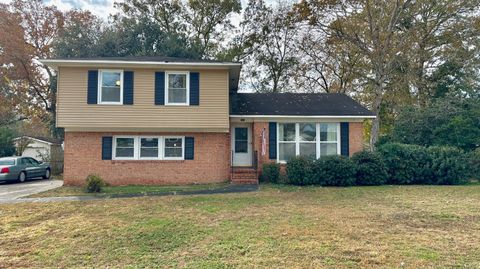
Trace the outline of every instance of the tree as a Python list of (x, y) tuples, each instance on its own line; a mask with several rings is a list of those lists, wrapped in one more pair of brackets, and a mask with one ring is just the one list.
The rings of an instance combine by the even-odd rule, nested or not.
[(0, 46), (3, 50), (0, 56), (0, 65), (9, 67), (2, 70), (3, 84), (10, 94), (15, 95), (15, 99), (22, 108), (22, 114), (29, 118), (36, 117), (40, 118), (51, 127), (52, 133), (55, 133), (56, 93), (56, 86), (55, 73), (48, 67), (40, 63), (38, 59), (50, 58), (53, 56), (52, 49), (52, 43), (60, 30), (63, 26), (64, 18), (62, 13), (52, 6), (46, 6), (39, 0), (30, 1), (22, 0), (16, 0), (8, 6), (3, 6), (0, 17), (0, 30), (2, 34), (0, 38)]
[[(362, 79), (366, 82), (365, 87), (370, 98), (370, 105), (373, 111), (378, 115), (386, 93), (398, 60), (404, 54), (408, 40), (408, 29), (400, 23), (406, 14), (411, 1), (407, 0), (386, 1), (376, 0), (368, 0), (358, 1), (348, 0), (346, 1), (305, 1), (300, 5), (300, 9), (310, 24), (315, 26), (325, 33), (331, 43), (340, 43), (359, 54), (362, 59)], [(380, 128), (380, 116), (372, 121), (370, 143), (372, 147), (377, 142)], [(324, 14), (330, 14), (332, 19), (324, 19)]]
[[(161, 0), (163, 1), (145, 0), (128, 0), (120, 3), (116, 3), (117, 8), (122, 12), (114, 16), (116, 22), (129, 23), (132, 25), (138, 25), (149, 26), (150, 31), (143, 31), (142, 37), (147, 39), (152, 32), (161, 37), (162, 43), (176, 47), (183, 46), (184, 50), (188, 51), (187, 55), (206, 59), (214, 57), (218, 51), (221, 43), (227, 35), (227, 31), (231, 28), (230, 17), (233, 13), (239, 13), (241, 8), (240, 0), (211, 0), (203, 1), (191, 0), (187, 2)], [(152, 47), (157, 56), (164, 47), (161, 47), (157, 44)]]
[(15, 152), (15, 147), (13, 143), (13, 139), (15, 136), (15, 134), (12, 129), (4, 127), (0, 127), (0, 157), (5, 157), (12, 156)]
[[(478, 69), (479, 36), (475, 24), (478, 20), (480, 8), (477, 0), (462, 0), (458, 1), (446, 0), (424, 0), (413, 2), (409, 9), (408, 14), (402, 22), (413, 30), (409, 32), (410, 47), (407, 53), (413, 93), (420, 105), (425, 105), (436, 96), (440, 96), (451, 90), (462, 88), (471, 88), (472, 86), (466, 78)], [(446, 71), (451, 78), (446, 78)], [(447, 79), (442, 81), (438, 80)]]
[(444, 98), (439, 98), (430, 104), (423, 107), (409, 106), (403, 109), (399, 114), (395, 122), (390, 139), (395, 142), (414, 144), (425, 146), (440, 145), (447, 145), (461, 148), (470, 151), (480, 147), (480, 99), (476, 98), (464, 98), (452, 96), (448, 96)]
[(63, 27), (59, 30), (58, 35), (53, 42), (53, 51), (56, 57), (67, 58), (77, 58), (97, 56), (99, 39), (103, 32), (104, 23), (98, 18), (88, 11), (82, 11), (74, 10), (66, 13)]
[(267, 6), (263, 0), (250, 0), (245, 10), (241, 26), (245, 28), (246, 38), (250, 47), (243, 47), (249, 53), (245, 58), (248, 62), (244, 68), (246, 76), (250, 77), (250, 85), (258, 91), (280, 92), (292, 90), (292, 83), (290, 77), (294, 70), (297, 63), (295, 43), (298, 37), (298, 29), (295, 24), (295, 19), (290, 13), (292, 7), (282, 2), (275, 7)]

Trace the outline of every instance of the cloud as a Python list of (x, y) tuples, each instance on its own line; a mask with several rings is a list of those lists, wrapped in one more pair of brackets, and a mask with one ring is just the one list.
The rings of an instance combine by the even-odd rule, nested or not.
[(59, 10), (65, 11), (73, 9), (77, 9), (88, 10), (97, 16), (105, 20), (108, 20), (109, 15), (116, 12), (116, 10), (114, 7), (114, 2), (120, 2), (117, 0), (43, 0), (48, 5), (55, 5)]

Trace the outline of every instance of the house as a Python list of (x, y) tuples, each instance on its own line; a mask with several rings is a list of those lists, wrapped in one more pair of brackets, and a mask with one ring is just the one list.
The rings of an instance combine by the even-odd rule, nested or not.
[(66, 185), (82, 185), (89, 174), (97, 174), (111, 185), (140, 184), (181, 184), (221, 182), (229, 180), (235, 183), (256, 183), (263, 163), (271, 162), (283, 163), (296, 154), (317, 157), (334, 154), (350, 155), (362, 149), (363, 120), (376, 116), (344, 94), (237, 93), (241, 63), (182, 59), (163, 57), (124, 57), (119, 58), (49, 59), (41, 61), (58, 71), (57, 126), (65, 129), (65, 158), (64, 179)]
[(50, 137), (40, 136), (23, 136), (13, 139), (15, 144), (17, 155), (34, 158), (40, 161), (49, 162), (52, 168), (52, 173), (56, 175), (61, 173), (63, 168), (63, 141), (60, 139)]

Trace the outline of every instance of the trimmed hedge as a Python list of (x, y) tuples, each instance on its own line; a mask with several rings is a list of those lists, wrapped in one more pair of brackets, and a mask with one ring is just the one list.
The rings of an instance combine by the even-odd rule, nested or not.
[(261, 181), (264, 182), (275, 183), (279, 183), (280, 173), (280, 165), (276, 163), (266, 163), (268, 164), (263, 164), (262, 169)]
[(316, 184), (324, 186), (351, 186), (355, 184), (355, 180), (356, 170), (355, 164), (348, 158), (340, 155), (336, 156), (327, 156), (317, 160), (313, 161), (310, 171), (309, 176), (309, 180), (310, 184)]
[[(329, 156), (316, 160), (300, 157), (293, 158), (286, 164), (286, 179), (281, 181), (288, 184), (301, 185), (342, 186), (361, 185), (406, 184), (425, 184), (454, 185), (467, 183), (470, 177), (480, 177), (480, 150), (467, 154), (457, 148), (436, 146), (428, 148), (416, 145), (411, 145), (396, 143), (387, 143), (380, 146), (377, 152), (362, 151), (355, 154), (350, 158), (342, 156)], [(270, 182), (280, 182), (276, 174), (280, 167), (273, 166), (264, 166), (267, 176), (273, 178)]]
[(431, 158), (426, 148), (421, 146), (396, 143), (388, 143), (379, 147), (378, 151), (381, 155), (386, 165), (388, 173), (388, 178), (387, 183), (392, 184), (422, 184), (430, 181), (431, 175), (430, 164)]
[(468, 162), (467, 155), (460, 149), (453, 147), (447, 147), (435, 146), (427, 149), (431, 159), (430, 167), (432, 176), (430, 181), (425, 183), (425, 184), (452, 185), (464, 184), (467, 183), (470, 173), (468, 166)]
[(287, 174), (286, 182), (287, 184), (298, 185), (309, 185), (314, 184), (310, 180), (309, 173), (310, 175), (310, 171), (312, 164), (312, 160), (308, 158), (300, 157), (295, 157), (290, 159), (287, 163), (286, 168), (286, 176)]
[(382, 157), (379, 153), (375, 152), (367, 151), (362, 151), (354, 154), (351, 159), (356, 166), (356, 185), (381, 185), (386, 183), (388, 178), (387, 168), (384, 161)]

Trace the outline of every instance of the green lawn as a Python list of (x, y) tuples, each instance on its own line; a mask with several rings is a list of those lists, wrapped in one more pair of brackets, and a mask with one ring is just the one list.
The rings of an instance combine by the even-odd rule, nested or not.
[(375, 267), (390, 268), (447, 267), (480, 268), (480, 186), (394, 186), (341, 188), (293, 187), (262, 185), (260, 192), (216, 195), (150, 197), (102, 200), (79, 202), (20, 204), (0, 205), (0, 268), (19, 267), (48, 267), (145, 268), (317, 268), (321, 267), (342, 268)]
[(58, 188), (28, 196), (29, 198), (48, 197), (73, 196), (106, 196), (115, 195), (138, 194), (166, 193), (177, 192), (184, 192), (204, 190), (212, 190), (228, 186), (230, 183), (220, 183), (216, 184), (206, 184), (188, 185), (166, 186), (151, 186), (139, 185), (117, 186), (110, 186), (104, 187), (100, 193), (87, 193), (85, 187), (63, 186)]

